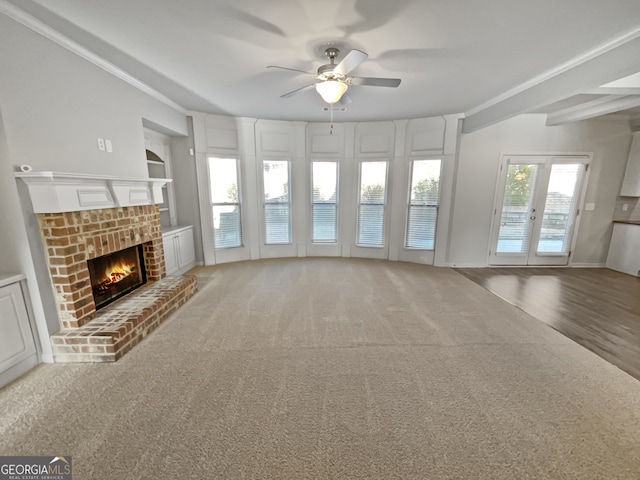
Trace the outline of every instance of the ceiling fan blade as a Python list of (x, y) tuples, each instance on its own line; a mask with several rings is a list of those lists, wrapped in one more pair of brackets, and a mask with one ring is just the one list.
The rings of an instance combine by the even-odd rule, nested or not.
[(315, 87), (315, 84), (312, 84), (305, 86), (281, 95), (281, 98), (288, 98), (304, 91)]
[(352, 77), (347, 80), (350, 85), (379, 86), (386, 87), (397, 87), (401, 84), (401, 79), (385, 78), (358, 77), (357, 77)]
[(368, 54), (364, 52), (354, 49), (349, 52), (339, 64), (334, 68), (334, 72), (339, 75), (346, 75), (358, 66), (368, 58)]
[(316, 73), (308, 72), (292, 68), (285, 67), (272, 65), (270, 65), (265, 68), (272, 69), (278, 69), (292, 71), (300, 73), (308, 74), (314, 76), (318, 75)]
[(353, 102), (350, 96), (346, 93), (344, 93), (340, 99), (339, 102), (341, 105), (347, 105)]

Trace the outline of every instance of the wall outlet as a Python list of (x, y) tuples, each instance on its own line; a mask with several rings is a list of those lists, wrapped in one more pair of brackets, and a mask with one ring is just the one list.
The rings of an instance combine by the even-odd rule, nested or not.
[(105, 143), (106, 150), (108, 153), (112, 153), (113, 151), (113, 146), (111, 140), (107, 139), (106, 138)]
[(97, 138), (97, 142), (98, 148), (100, 151), (105, 151), (105, 143), (104, 139), (100, 138)]
[(622, 210), (626, 212), (628, 209), (628, 205), (627, 203), (623, 204), (622, 209)]

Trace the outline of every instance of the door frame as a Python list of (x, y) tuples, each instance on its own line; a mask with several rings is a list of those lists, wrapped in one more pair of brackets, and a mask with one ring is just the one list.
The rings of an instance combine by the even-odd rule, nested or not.
[[(591, 168), (593, 153), (589, 152), (541, 152), (521, 153), (501, 153), (497, 168), (492, 217), (490, 227), (489, 244), (487, 250), (486, 264), (490, 266), (503, 267), (530, 267), (551, 266), (564, 267), (571, 266), (573, 262), (573, 256), (582, 217)], [(537, 265), (529, 263), (529, 254), (526, 255), (526, 264), (510, 263), (499, 264), (491, 262), (493, 248), (497, 242), (497, 224), (499, 220), (497, 213), (503, 199), (506, 177), (503, 173), (508, 164), (508, 159), (521, 158), (524, 165), (527, 159), (546, 159), (559, 158), (569, 163), (572, 159), (585, 164), (585, 170), (582, 175), (580, 189), (576, 194), (577, 202), (577, 214), (572, 228), (570, 246), (566, 262), (551, 262)], [(564, 259), (564, 255), (558, 255), (558, 259)], [(532, 233), (539, 231), (539, 226)], [(551, 254), (550, 258), (555, 255)]]

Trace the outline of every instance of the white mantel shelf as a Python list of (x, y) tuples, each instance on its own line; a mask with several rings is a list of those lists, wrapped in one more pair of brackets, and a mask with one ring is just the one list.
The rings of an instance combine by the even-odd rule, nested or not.
[(163, 202), (162, 187), (172, 179), (144, 178), (145, 179), (82, 174), (41, 171), (39, 172), (16, 172), (15, 176), (23, 182), (28, 189), (35, 213), (56, 213), (131, 206), (159, 204)]

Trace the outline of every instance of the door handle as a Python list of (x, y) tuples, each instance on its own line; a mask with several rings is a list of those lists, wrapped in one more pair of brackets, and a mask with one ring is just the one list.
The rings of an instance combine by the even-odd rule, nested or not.
[(530, 220), (535, 220), (536, 218), (536, 216), (532, 216), (531, 215)]

